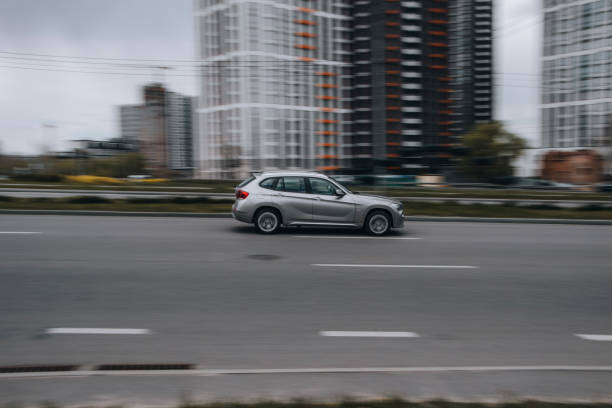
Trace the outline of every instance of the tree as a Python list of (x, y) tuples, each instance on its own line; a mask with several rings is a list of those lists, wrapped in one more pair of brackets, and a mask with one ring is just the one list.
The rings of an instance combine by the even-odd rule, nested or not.
[(474, 181), (483, 182), (500, 182), (513, 176), (512, 162), (520, 156), (521, 152), (526, 146), (526, 142), (521, 138), (507, 131), (499, 121), (490, 123), (478, 125), (463, 137), (463, 145), (466, 153), (460, 158), (459, 168), (466, 177)]

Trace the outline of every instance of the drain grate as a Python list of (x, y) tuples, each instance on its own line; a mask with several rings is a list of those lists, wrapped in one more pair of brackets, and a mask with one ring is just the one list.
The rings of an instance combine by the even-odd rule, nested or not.
[(94, 370), (101, 371), (140, 370), (144, 371), (149, 370), (188, 370), (196, 368), (194, 364), (182, 363), (161, 363), (155, 364), (148, 363), (144, 364), (104, 364), (96, 366)]
[(0, 373), (18, 373), (41, 372), (49, 372), (72, 371), (76, 370), (80, 367), (77, 365), (21, 365), (17, 366), (0, 366)]

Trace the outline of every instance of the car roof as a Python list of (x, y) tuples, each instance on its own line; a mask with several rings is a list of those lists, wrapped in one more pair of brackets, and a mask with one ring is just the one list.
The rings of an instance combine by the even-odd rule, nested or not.
[(260, 173), (256, 172), (253, 174), (257, 177), (284, 176), (291, 176), (313, 177), (329, 178), (324, 174), (319, 172), (313, 171), (293, 171), (289, 170), (285, 171), (280, 170), (278, 171), (265, 171)]

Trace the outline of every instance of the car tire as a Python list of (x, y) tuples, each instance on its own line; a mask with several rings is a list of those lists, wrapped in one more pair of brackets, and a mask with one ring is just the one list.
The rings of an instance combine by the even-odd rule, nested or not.
[(365, 231), (369, 234), (375, 236), (381, 236), (387, 234), (390, 230), (392, 225), (391, 220), (389, 216), (386, 212), (382, 211), (372, 211), (367, 217), (364, 226)]
[(276, 210), (267, 208), (257, 211), (257, 212), (254, 218), (254, 223), (255, 227), (260, 233), (265, 234), (275, 234), (279, 232), (281, 227), (281, 220), (280, 213)]

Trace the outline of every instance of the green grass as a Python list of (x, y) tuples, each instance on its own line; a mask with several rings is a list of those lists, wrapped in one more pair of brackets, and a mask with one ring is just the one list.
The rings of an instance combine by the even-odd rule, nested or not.
[[(204, 197), (189, 198), (177, 197), (172, 199), (164, 198), (137, 198), (110, 200), (96, 196), (89, 196), (58, 198), (17, 198), (0, 196), (0, 209), (41, 210), (73, 210), (106, 211), (165, 212), (195, 212), (230, 213), (232, 200), (216, 200)], [(525, 207), (510, 205), (459, 204), (454, 202), (438, 203), (414, 202), (404, 202), (405, 210), (405, 215), (420, 216), (516, 218), (546, 218), (608, 220), (612, 220), (612, 209), (607, 209), (597, 205), (590, 205), (575, 209), (565, 209), (544, 205)]]

